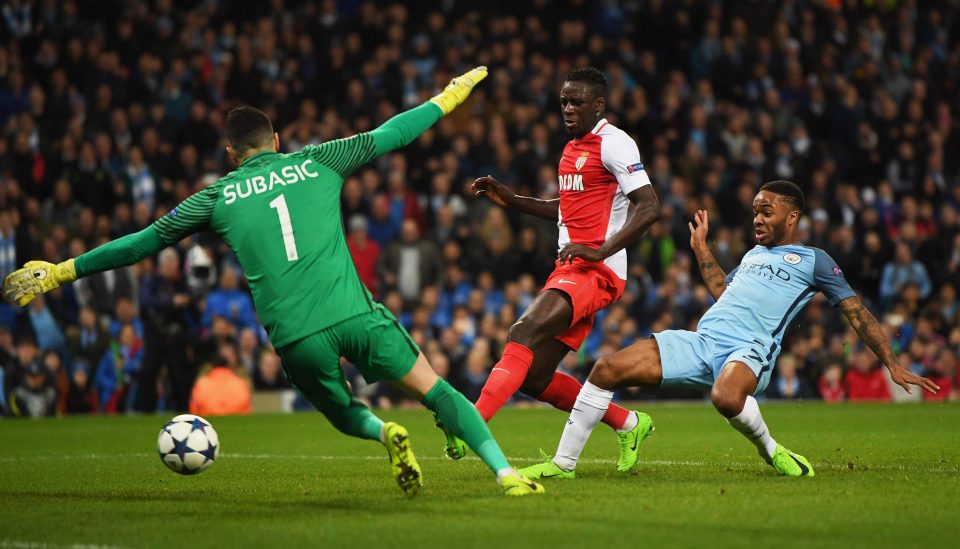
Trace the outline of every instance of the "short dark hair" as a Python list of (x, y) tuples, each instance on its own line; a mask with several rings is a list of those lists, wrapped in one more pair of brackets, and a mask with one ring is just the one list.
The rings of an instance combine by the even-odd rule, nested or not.
[(228, 112), (225, 124), (225, 135), (228, 143), (240, 156), (249, 150), (269, 145), (274, 135), (274, 129), (268, 116), (261, 110), (247, 106), (243, 106), (232, 109)]
[(607, 79), (603, 72), (596, 68), (591, 66), (576, 68), (570, 71), (566, 78), (566, 82), (581, 82), (585, 83), (590, 87), (590, 91), (597, 97), (606, 98), (608, 87)]
[(762, 191), (766, 190), (777, 194), (783, 197), (790, 202), (803, 214), (805, 206), (805, 199), (802, 190), (793, 182), (785, 180), (776, 180), (765, 183), (760, 190)]

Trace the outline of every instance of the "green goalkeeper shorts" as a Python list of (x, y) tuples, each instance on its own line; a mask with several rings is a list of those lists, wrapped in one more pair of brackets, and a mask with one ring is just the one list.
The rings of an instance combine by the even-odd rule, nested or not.
[(346, 405), (352, 397), (341, 368), (340, 359), (342, 356), (355, 365), (367, 382), (392, 381), (401, 379), (412, 369), (420, 353), (419, 348), (392, 314), (380, 304), (374, 304), (374, 308), (369, 312), (353, 317), (278, 349), (286, 377), (313, 404), (323, 401)]

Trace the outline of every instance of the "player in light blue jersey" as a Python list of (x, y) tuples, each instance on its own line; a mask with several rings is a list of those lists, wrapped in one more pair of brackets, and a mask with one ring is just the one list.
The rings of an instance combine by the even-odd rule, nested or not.
[(562, 436), (556, 455), (551, 460), (520, 470), (529, 478), (573, 478), (576, 463), (594, 425), (600, 420), (616, 388), (631, 386), (691, 386), (711, 389), (711, 400), (718, 411), (756, 446), (761, 457), (785, 476), (814, 476), (814, 470), (807, 459), (781, 446), (770, 436), (754, 396), (767, 388), (786, 327), (817, 291), (823, 292), (832, 305), (839, 307), (859, 336), (887, 367), (893, 380), (909, 392), (914, 384), (932, 392), (939, 390), (936, 384), (901, 367), (877, 321), (852, 290), (832, 258), (821, 250), (797, 243), (797, 228), (805, 202), (800, 188), (788, 181), (776, 181), (765, 184), (754, 199), (754, 223), (757, 246), (745, 254), (739, 266), (725, 275), (707, 246), (708, 215), (700, 210), (690, 225), (692, 246), (707, 287), (717, 301), (702, 317), (695, 332), (668, 329), (598, 361), (579, 395)]

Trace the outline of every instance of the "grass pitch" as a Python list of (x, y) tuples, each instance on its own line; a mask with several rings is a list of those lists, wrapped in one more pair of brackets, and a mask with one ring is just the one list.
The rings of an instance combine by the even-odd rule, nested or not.
[[(705, 403), (642, 405), (653, 417), (658, 431), (645, 442), (636, 475), (615, 474), (616, 439), (606, 426), (598, 426), (573, 481), (547, 481), (545, 497), (503, 498), (492, 476), (476, 458), (455, 463), (441, 458), (442, 437), (427, 411), (384, 411), (381, 416), (407, 425), (425, 476), (425, 487), (417, 499), (405, 499), (390, 477), (385, 452), (378, 444), (340, 436), (319, 414), (211, 418), (223, 444), (221, 457), (206, 473), (191, 477), (178, 476), (165, 468), (154, 451), (155, 439), (167, 417), (102, 417), (0, 422), (0, 547), (118, 546), (123, 547), (481, 547), (728, 546), (956, 546), (960, 541), (960, 405), (886, 405), (764, 404), (762, 410), (777, 440), (809, 458), (816, 470), (816, 478), (783, 479), (757, 457), (753, 448)], [(507, 409), (490, 424), (506, 452), (520, 466), (534, 462), (540, 448), (553, 452), (567, 415), (550, 409)]]

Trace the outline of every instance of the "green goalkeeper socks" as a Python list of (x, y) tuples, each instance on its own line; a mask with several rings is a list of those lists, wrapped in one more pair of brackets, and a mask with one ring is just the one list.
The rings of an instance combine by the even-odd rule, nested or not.
[(507, 460), (478, 411), (464, 396), (453, 388), (444, 379), (438, 379), (437, 383), (431, 388), (422, 401), (427, 408), (435, 412), (437, 416), (449, 430), (465, 441), (489, 468), (495, 473), (510, 466)]
[(381, 434), (384, 422), (361, 402), (356, 399), (352, 399), (347, 406), (335, 406), (328, 402), (320, 402), (318, 409), (325, 415), (332, 425), (345, 434), (362, 439), (381, 441)]

